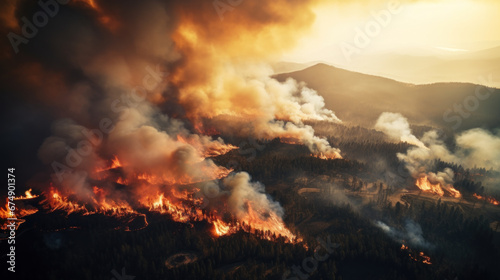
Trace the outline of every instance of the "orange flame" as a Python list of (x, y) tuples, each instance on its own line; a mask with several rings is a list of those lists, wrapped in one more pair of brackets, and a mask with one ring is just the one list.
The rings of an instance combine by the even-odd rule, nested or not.
[(500, 205), (500, 202), (494, 198), (492, 197), (486, 197), (479, 195), (476, 193), (474, 193), (473, 196), (479, 200), (484, 200), (489, 203), (495, 205), (495, 206)]
[(98, 168), (95, 170), (97, 174), (98, 173), (109, 170), (121, 167), (123, 166), (121, 162), (120, 161), (117, 156), (114, 156), (112, 160), (111, 159), (111, 164), (109, 166), (102, 168)]
[(31, 193), (32, 189), (31, 188), (25, 192), (25, 196), (16, 197), (15, 199), (17, 200), (32, 199), (38, 197), (38, 195), (34, 195)]
[(213, 221), (213, 222), (215, 233), (218, 236), (222, 236), (228, 234), (230, 231), (230, 226), (218, 219), (217, 219)]
[(431, 261), (430, 257), (425, 255), (424, 252), (420, 252), (419, 255), (422, 259), (422, 261), (421, 259), (422, 263), (426, 264), (430, 264), (428, 265), (432, 264)]
[(421, 263), (431, 265), (431, 259), (428, 255), (427, 257), (424, 252), (420, 252), (417, 254), (413, 253), (411, 249), (407, 246), (403, 244), (401, 246), (401, 250), (405, 250), (409, 252), (409, 254), (408, 254), (411, 259), (418, 262), (423, 262)]
[(10, 211), (9, 207), (8, 198), (6, 201), (5, 208), (0, 208), (0, 217), (1, 219), (5, 219), (12, 218), (14, 215), (14, 213)]
[(66, 197), (62, 196), (56, 189), (51, 187), (51, 188), (47, 197), (47, 198), (43, 201), (48, 203), (51, 212), (58, 210), (60, 210), (65, 211), (68, 215), (74, 212), (87, 212), (86, 208), (83, 206), (78, 204), (71, 201)]
[(117, 157), (118, 156), (114, 156), (114, 158), (112, 160), (112, 164), (110, 168), (111, 169), (122, 167), (122, 165), (120, 161)]
[[(260, 231), (263, 237), (271, 240), (281, 235), (289, 242), (300, 242), (301, 240), (288, 230), (280, 216), (273, 212), (260, 213), (260, 209), (254, 208), (251, 202), (247, 202), (247, 211), (237, 217), (237, 221), (227, 224), (218, 213), (216, 206), (207, 211), (202, 210), (201, 206), (206, 203), (204, 195), (199, 195), (200, 189), (193, 187), (192, 184), (227, 177), (232, 170), (212, 164), (200, 164), (198, 171), (194, 176), (187, 173), (181, 174), (165, 172), (165, 174), (135, 173), (125, 170), (118, 172), (101, 172), (98, 180), (105, 180), (125, 185), (135, 184), (143, 187), (145, 191), (150, 187), (164, 190), (157, 191), (155, 195), (148, 193), (140, 193), (137, 202), (152, 212), (170, 215), (174, 221), (185, 223), (197, 221), (206, 221), (214, 226), (214, 232), (216, 236), (232, 234), (240, 230), (251, 232)], [(97, 183), (87, 197), (80, 197), (78, 201), (73, 198), (73, 193), (63, 193), (52, 186), (45, 194), (44, 206), (52, 211), (61, 210), (67, 214), (78, 213), (82, 215), (99, 214), (123, 216), (130, 213), (138, 214), (127, 202), (116, 200), (109, 192), (107, 188), (103, 188)], [(115, 156), (108, 167), (101, 170), (103, 171), (128, 165), (121, 161)], [(217, 142), (217, 147), (231, 149), (233, 147)], [(185, 139), (181, 137), (179, 141), (196, 141), (191, 139)]]
[(444, 196), (444, 192), (441, 187), (439, 183), (433, 184), (429, 181), (427, 176), (425, 175), (419, 178), (418, 178), (416, 183), (417, 187), (421, 189), (423, 191), (432, 193), (437, 194), (440, 196)]
[(300, 242), (300, 240), (286, 228), (281, 218), (272, 212), (259, 214), (253, 208), (249, 202), (248, 207), (248, 213), (244, 216), (239, 218), (237, 223), (233, 225), (224, 222), (221, 218), (217, 216), (218, 212), (214, 210), (210, 215), (206, 215), (199, 209), (194, 206), (203, 204), (193, 199), (195, 193), (184, 190), (183, 192), (172, 191), (176, 200), (168, 199), (163, 192), (159, 194), (155, 197), (145, 200), (143, 204), (148, 207), (150, 211), (158, 212), (164, 214), (169, 214), (174, 221), (186, 223), (192, 221), (200, 221), (205, 220), (214, 225), (214, 235), (219, 236), (232, 234), (241, 229), (248, 232), (252, 232), (258, 230), (263, 232), (265, 238), (270, 239), (274, 236), (282, 236), (289, 242)]
[[(248, 214), (243, 217), (240, 217), (240, 220), (248, 225), (252, 228), (266, 232), (269, 232), (269, 234), (280, 235), (288, 240), (288, 241), (293, 242), (297, 237), (286, 228), (282, 219), (273, 212), (263, 213), (257, 213), (252, 206), (251, 202), (248, 202)], [(272, 236), (265, 236), (269, 238)], [(262, 218), (266, 216), (268, 218)]]
[(129, 213), (138, 213), (125, 202), (117, 202), (106, 198), (106, 191), (95, 186), (93, 188), (94, 196), (89, 199), (93, 202), (88, 205), (86, 205), (71, 201), (68, 197), (64, 196), (59, 192), (55, 188), (51, 187), (44, 202), (48, 207), (50, 212), (58, 210), (64, 211), (68, 215), (72, 213), (80, 213), (84, 215), (88, 215), (98, 213), (113, 215), (121, 215)]
[(451, 196), (455, 197), (456, 198), (460, 198), (461, 196), (460, 192), (451, 186), (450, 187), (449, 185), (447, 190), (450, 192)]
[(325, 160), (336, 159), (342, 159), (342, 155), (341, 157), (338, 153), (334, 153), (320, 152), (316, 154), (311, 154), (311, 156), (321, 159)]
[(207, 143), (202, 143), (198, 137), (186, 137), (181, 135), (177, 135), (177, 141), (183, 143), (188, 144), (195, 148), (202, 157), (201, 161), (205, 158), (211, 157), (215, 157), (221, 155), (223, 155), (231, 151), (239, 148), (235, 146), (230, 144), (225, 144), (221, 142), (216, 141), (212, 141)]
[(20, 219), (20, 218), (28, 216), (38, 212), (38, 209), (34, 208), (24, 208), (21, 203), (21, 205), (16, 203), (15, 207), (17, 211), (17, 213), (9, 208), (9, 200), (7, 197), (6, 202), (6, 203), (4, 208), (0, 208), (0, 219), (2, 220), (6, 220), (5, 222), (1, 224), (0, 229), (3, 230), (7, 230), (8, 223), (7, 219), (11, 218), (15, 218), (17, 219), (16, 224), (16, 229), (18, 228), (20, 224), (24, 222), (24, 220)]
[(426, 175), (422, 175), (424, 176), (419, 177), (416, 182), (416, 186), (423, 191), (439, 195), (439, 196), (443, 196), (445, 194), (445, 190), (451, 196), (456, 198), (460, 198), (461, 196), (460, 192), (454, 188), (454, 187), (449, 184), (445, 186), (442, 186), (439, 182), (432, 184)]

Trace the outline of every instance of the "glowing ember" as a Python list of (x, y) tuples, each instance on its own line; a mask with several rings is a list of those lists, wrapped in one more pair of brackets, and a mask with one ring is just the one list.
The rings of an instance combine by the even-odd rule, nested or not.
[(425, 252), (420, 252), (419, 255), (421, 259), (422, 263), (426, 264), (430, 264), (428, 265), (432, 264), (431, 261), (430, 257), (427, 256), (423, 253)]
[(281, 143), (283, 143), (293, 145), (301, 145), (301, 143), (298, 139), (290, 137), (280, 137), (279, 139)]
[(474, 193), (473, 196), (479, 200), (484, 200), (489, 203), (495, 205), (495, 206), (500, 205), (500, 202), (492, 197), (486, 197), (479, 195), (476, 193)]
[(430, 257), (425, 255), (424, 252), (420, 252), (417, 254), (412, 252), (412, 250), (407, 246), (403, 244), (402, 243), (401, 250), (405, 250), (409, 252), (409, 254), (408, 254), (411, 259), (418, 262), (423, 262), (421, 263), (431, 265), (431, 259)]

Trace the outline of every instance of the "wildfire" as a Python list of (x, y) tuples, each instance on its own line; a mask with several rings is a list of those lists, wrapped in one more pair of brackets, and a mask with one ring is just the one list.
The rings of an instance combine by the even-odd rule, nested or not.
[(200, 209), (196, 209), (193, 207), (188, 206), (184, 206), (180, 201), (176, 203), (173, 202), (162, 193), (154, 199), (148, 199), (146, 205), (149, 206), (149, 211), (158, 212), (162, 214), (169, 214), (174, 221), (185, 223), (191, 221), (199, 221), (204, 219), (203, 215)]
[(436, 194), (440, 196), (441, 196), (445, 195), (445, 189), (449, 195), (456, 198), (460, 198), (461, 196), (460, 192), (450, 185), (442, 186), (439, 182), (435, 183), (431, 183), (426, 174), (417, 179), (416, 184), (418, 188), (425, 192)]
[(486, 197), (479, 195), (476, 193), (474, 193), (473, 196), (479, 200), (484, 200), (489, 203), (495, 205), (495, 206), (500, 205), (500, 202), (492, 197)]
[(119, 159), (115, 156), (112, 160), (112, 164), (110, 168), (111, 169), (122, 167), (122, 165)]
[[(239, 216), (236, 222), (228, 223), (223, 221), (217, 210), (213, 209), (208, 213), (204, 213), (200, 206), (204, 203), (203, 198), (197, 198), (196, 194), (201, 190), (197, 188), (181, 189), (172, 187), (169, 193), (159, 193), (155, 196), (150, 196), (138, 201), (147, 207), (149, 211), (170, 215), (173, 220), (182, 223), (188, 223), (196, 221), (206, 221), (214, 226), (214, 235), (219, 236), (229, 235), (241, 230), (248, 232), (261, 231), (263, 237), (271, 240), (276, 237), (281, 236), (293, 243), (302, 241), (285, 227), (283, 220), (275, 212), (265, 212), (255, 209), (250, 201), (247, 202), (247, 210), (244, 214)], [(67, 214), (78, 213), (82, 215), (101, 214), (132, 218), (127, 214), (143, 215), (147, 226), (146, 216), (137, 212), (126, 202), (121, 202), (111, 198), (106, 189), (94, 185), (87, 204), (71, 200), (71, 196), (64, 195), (58, 190), (51, 186), (48, 192), (44, 192), (45, 199), (41, 203), (51, 212), (59, 210)], [(13, 215), (6, 204), (4, 208), (0, 208), (0, 217), (5, 220)], [(20, 209), (18, 217), (22, 217), (36, 213), (38, 209)]]
[(123, 166), (121, 162), (118, 158), (117, 156), (114, 156), (112, 160), (111, 159), (111, 163), (109, 166), (102, 168), (95, 169), (96, 173), (98, 173), (109, 170), (118, 168)]
[(107, 199), (107, 192), (103, 189), (94, 186), (93, 191), (96, 197), (92, 198), (98, 213), (110, 213), (115, 215), (119, 215), (129, 213), (137, 213), (131, 207), (128, 203), (122, 202), (115, 202), (117, 201)]
[(10, 211), (9, 207), (8, 198), (7, 200), (4, 208), (0, 208), (0, 218), (2, 219), (6, 219), (10, 218), (14, 216), (14, 213)]
[[(63, 211), (68, 215), (74, 213), (82, 215), (100, 214), (118, 216), (125, 219), (130, 218), (134, 219), (139, 215), (143, 215), (147, 226), (146, 215), (138, 213), (131, 205), (141, 205), (151, 212), (169, 215), (175, 222), (188, 223), (206, 221), (213, 225), (215, 236), (229, 235), (241, 230), (248, 232), (261, 232), (263, 237), (272, 240), (280, 235), (290, 242), (301, 242), (298, 238), (286, 228), (282, 218), (274, 212), (261, 209), (251, 201), (246, 201), (246, 209), (232, 218), (237, 218), (230, 223), (225, 222), (219, 212), (221, 206), (215, 206), (206, 209), (202, 207), (207, 202), (205, 196), (199, 195), (201, 190), (192, 184), (225, 178), (233, 170), (204, 162), (194, 163), (197, 171), (194, 175), (187, 172), (166, 169), (164, 173), (134, 173), (127, 167), (130, 166), (114, 156), (107, 167), (97, 170), (98, 179), (94, 179), (92, 188), (90, 192), (70, 193), (58, 189), (51, 184), (49, 190), (44, 193), (42, 204), (49, 211)], [(149, 187), (159, 189), (155, 195), (138, 193), (137, 204), (131, 204), (121, 199), (107, 188), (106, 182), (115, 182), (125, 186), (142, 186), (145, 192)], [(224, 147), (223, 152), (235, 148), (216, 141), (216, 147)], [(124, 166), (128, 168), (115, 172), (105, 172), (103, 171), (119, 168)], [(34, 197), (31, 192), (27, 192), (26, 197)], [(179, 140), (181, 141), (195, 141), (193, 139)]]
[(193, 198), (194, 193), (186, 192), (188, 191), (178, 192), (172, 189), (172, 192), (177, 199), (175, 200), (166, 197), (164, 193), (158, 194), (156, 198), (148, 198), (146, 201), (145, 206), (149, 207), (149, 211), (156, 212), (163, 214), (169, 214), (172, 218), (175, 221), (184, 223), (193, 221), (197, 221), (208, 220), (209, 222), (213, 222), (211, 218), (203, 214), (202, 210), (194, 206), (201, 204), (202, 202)]
[(232, 150), (239, 148), (235, 146), (230, 144), (225, 144), (221, 142), (217, 141), (212, 141), (208, 142), (208, 141), (203, 142), (198, 135), (192, 135), (188, 137), (180, 135), (177, 135), (177, 139), (179, 142), (188, 144), (194, 147), (202, 157), (200, 161), (204, 160), (205, 158), (214, 157), (226, 154)]
[[(254, 229), (263, 231), (271, 234), (284, 236), (288, 241), (293, 242), (297, 237), (286, 228), (282, 219), (273, 212), (259, 213), (255, 211), (250, 202), (247, 203), (248, 209), (248, 213), (244, 217), (240, 217), (239, 220)], [(272, 236), (265, 236), (269, 238)]]
[(248, 213), (242, 217), (238, 217), (237, 224), (229, 224), (224, 222), (218, 215), (218, 211), (212, 211), (209, 215), (205, 215), (196, 205), (202, 205), (201, 201), (197, 202), (194, 198), (194, 192), (189, 192), (185, 190), (181, 192), (173, 190), (172, 192), (175, 200), (167, 198), (164, 193), (159, 194), (154, 198), (147, 199), (145, 205), (148, 206), (150, 211), (157, 212), (170, 215), (174, 221), (185, 223), (193, 221), (200, 221), (205, 220), (214, 225), (214, 235), (219, 236), (228, 235), (236, 232), (241, 229), (248, 232), (253, 232), (256, 230), (262, 231), (265, 238), (270, 239), (274, 236), (281, 236), (285, 238), (290, 242), (300, 242), (300, 240), (286, 228), (281, 218), (274, 213), (257, 213), (248, 202)]
[(16, 197), (15, 199), (18, 200), (32, 199), (37, 197), (40, 195), (34, 195), (31, 193), (32, 189), (31, 188), (25, 192), (25, 196)]
[(62, 196), (56, 189), (52, 188), (49, 191), (49, 193), (44, 201), (48, 203), (51, 212), (58, 210), (60, 210), (65, 211), (68, 215), (74, 212), (87, 212), (86, 208), (83, 206), (78, 204), (71, 201), (66, 197)]
[(118, 30), (120, 28), (121, 24), (119, 21), (105, 14), (101, 8), (96, 4), (94, 0), (79, 0), (74, 2), (77, 3), (81, 2), (87, 5), (96, 12), (97, 12), (99, 16), (98, 19), (101, 24), (105, 27), (114, 32)]
[(408, 254), (411, 259), (418, 262), (423, 262), (421, 263), (431, 265), (431, 259), (428, 255), (427, 257), (424, 252), (420, 252), (417, 254), (413, 253), (411, 249), (407, 246), (403, 244), (401, 246), (401, 250), (405, 250), (409, 252), (409, 254)]
[(218, 135), (221, 133), (214, 127), (206, 127), (202, 122), (198, 121), (194, 121), (194, 128), (199, 134), (211, 136)]
[(301, 142), (295, 138), (291, 137), (280, 137), (279, 140), (282, 143), (293, 145), (301, 145)]
[(89, 199), (93, 202), (92, 203), (86, 204), (82, 204), (72, 201), (66, 196), (64, 196), (54, 188), (50, 188), (46, 198), (43, 202), (46, 204), (50, 212), (58, 210), (64, 211), (68, 215), (72, 213), (80, 213), (84, 215), (87, 215), (99, 213), (113, 215), (121, 215), (125, 214), (136, 213), (126, 202), (118, 202), (106, 198), (107, 194), (104, 190), (94, 186), (93, 188), (94, 196)]
[(440, 196), (444, 196), (444, 192), (441, 187), (439, 183), (433, 184), (429, 181), (427, 176), (425, 175), (419, 178), (418, 178), (416, 183), (417, 187), (421, 189), (423, 191), (432, 193), (437, 194)]
[(451, 196), (455, 197), (456, 198), (460, 198), (461, 196), (460, 192), (451, 186), (448, 186), (447, 190), (450, 192)]
[(325, 153), (321, 152), (316, 154), (311, 154), (311, 156), (321, 159), (325, 160), (336, 159), (341, 159), (342, 157), (337, 153)]
[[(0, 219), (2, 220), (6, 220), (10, 218), (16, 218), (17, 220), (16, 225), (16, 229), (25, 221), (21, 219), (20, 218), (28, 216), (38, 212), (38, 209), (34, 208), (24, 208), (22, 204), (15, 204), (15, 209), (16, 207), (17, 212), (13, 211), (9, 208), (9, 200), (7, 197), (5, 207), (1, 208), (0, 209)], [(1, 224), (0, 229), (2, 230), (6, 230), (8, 224), (9, 223), (5, 222)], [(16, 198), (16, 200), (18, 199), (20, 198)]]
[(213, 221), (213, 222), (215, 233), (218, 236), (222, 236), (228, 234), (230, 231), (230, 226), (218, 219), (217, 219)]
[(419, 255), (421, 259), (422, 263), (426, 264), (430, 264), (428, 265), (432, 264), (431, 261), (430, 257), (425, 255), (424, 252), (420, 252)]

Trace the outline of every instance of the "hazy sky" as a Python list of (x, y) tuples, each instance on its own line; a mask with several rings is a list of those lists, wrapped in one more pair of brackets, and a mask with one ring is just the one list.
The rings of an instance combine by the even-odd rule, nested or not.
[[(314, 10), (316, 15), (316, 21), (309, 35), (302, 38), (295, 50), (284, 54), (282, 60), (301, 62), (319, 60), (336, 61), (346, 59), (342, 47), (351, 46), (355, 47), (363, 54), (368, 54), (380, 51), (402, 50), (416, 55), (421, 49), (430, 50), (456, 52), (467, 50), (471, 51), (489, 48), (500, 45), (500, 1), (486, 0), (451, 0), (417, 1), (357, 1), (335, 1), (317, 6)], [(383, 27), (379, 22), (377, 27), (369, 24), (376, 22), (374, 14), (387, 14), (390, 2), (399, 3), (399, 9), (393, 9), (389, 19), (385, 18), (387, 23)], [(365, 33), (371, 41), (366, 46), (355, 43), (355, 37), (358, 33), (357, 28)], [(368, 35), (365, 31), (367, 27), (372, 29), (372, 34)]]

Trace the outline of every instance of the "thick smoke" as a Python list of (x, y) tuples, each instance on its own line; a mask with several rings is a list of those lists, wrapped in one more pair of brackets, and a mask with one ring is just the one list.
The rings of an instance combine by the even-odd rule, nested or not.
[(419, 147), (425, 147), (425, 145), (412, 134), (409, 124), (406, 118), (401, 115), (402, 114), (397, 113), (383, 112), (379, 117), (375, 125), (375, 129), (383, 132), (389, 136), (393, 140), (405, 142), (415, 145)]
[(488, 169), (498, 170), (500, 167), (500, 137), (482, 129), (478, 128), (465, 131), (455, 136), (455, 146), (453, 152), (448, 148), (444, 142), (440, 139), (438, 131), (434, 130), (429, 131), (424, 134), (421, 139), (417, 139), (411, 132), (409, 124), (406, 118), (399, 114), (393, 113), (383, 113), (379, 118), (376, 124), (375, 128), (382, 131), (393, 139), (407, 142), (416, 146), (409, 148), (405, 154), (399, 153), (397, 155), (398, 159), (404, 162), (406, 168), (414, 178), (419, 178), (425, 175), (432, 184), (439, 184), (446, 188), (450, 188), (453, 183), (454, 174), (452, 170), (448, 168), (438, 172), (430, 172), (434, 167), (435, 160), (439, 160), (460, 165), (466, 168), (482, 167)]
[[(330, 146), (326, 140), (315, 136), (313, 128), (302, 123), (307, 120), (339, 121), (333, 112), (325, 108), (324, 100), (317, 92), (293, 80), (281, 83), (270, 77), (273, 73), (266, 63), (287, 48), (291, 48), (297, 39), (315, 20), (310, 6), (314, 1), (244, 1), (237, 9), (226, 11), (222, 21), (211, 1), (121, 1), (118, 5), (105, 1), (71, 1), (68, 5), (59, 5), (57, 14), (27, 42), (16, 45), (18, 55), (9, 44), (2, 44), (2, 67), (9, 70), (1, 80), (7, 91), (23, 104), (33, 104), (52, 119), (51, 135), (42, 142), (37, 154), (52, 175), (49, 184), (65, 194), (72, 195), (85, 202), (92, 202), (98, 185), (113, 200), (136, 206), (138, 197), (154, 195), (179, 185), (186, 185), (226, 177), (231, 170), (218, 166), (209, 158), (236, 148), (204, 134), (207, 122), (221, 133), (267, 139), (278, 137), (308, 146), (312, 153), (322, 153), (339, 158), (341, 151)], [(228, 201), (237, 218), (251, 207), (260, 218), (274, 215), (281, 218), (284, 210), (263, 193), (263, 186), (251, 182), (248, 173), (238, 173), (221, 181), (229, 192)], [(22, 16), (31, 19), (33, 14), (41, 9), (35, 2), (18, 1), (8, 4), (2, 11), (2, 31), (24, 34)], [(107, 169), (115, 158), (121, 162), (119, 173)], [(127, 188), (115, 186), (118, 181)]]
[(469, 167), (477, 166), (482, 167), (491, 168), (496, 170), (500, 170), (500, 135), (495, 135), (482, 129), (477, 128), (465, 131), (456, 137), (456, 142), (459, 149), (457, 153), (460, 157), (465, 165)]
[(240, 173), (232, 174), (223, 180), (223, 185), (225, 189), (229, 190), (230, 194), (228, 200), (228, 205), (231, 212), (238, 218), (243, 220), (248, 215), (249, 207), (251, 207), (257, 214), (261, 220), (266, 220), (270, 212), (274, 213), (281, 217), (284, 213), (282, 208), (277, 202), (273, 202), (268, 195), (265, 194), (264, 187), (261, 183), (253, 183), (249, 180), (251, 179), (249, 174), (245, 172), (238, 172)]
[(439, 139), (439, 133), (434, 130), (429, 131), (424, 134), (421, 140), (425, 145), (425, 147), (414, 147), (409, 149), (406, 154), (398, 154), (398, 158), (406, 162), (408, 168), (412, 173), (418, 171), (419, 167), (427, 165), (436, 159), (440, 159), (444, 161), (459, 164), (467, 168), (481, 167), (498, 170), (500, 166), (499, 164), (500, 156), (500, 137), (482, 129), (477, 128), (462, 132), (455, 137), (456, 146), (453, 152), (449, 150), (443, 141)]

